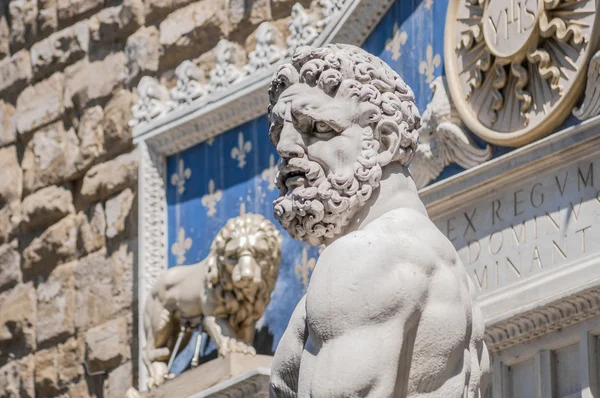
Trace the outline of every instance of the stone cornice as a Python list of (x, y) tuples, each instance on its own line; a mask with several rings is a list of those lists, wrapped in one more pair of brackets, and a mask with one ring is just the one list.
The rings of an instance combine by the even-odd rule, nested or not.
[(600, 287), (595, 287), (554, 301), (544, 306), (527, 311), (498, 323), (486, 326), (485, 340), (489, 350), (493, 353), (560, 329), (564, 328), (572, 324), (580, 322), (600, 314)]
[[(256, 73), (243, 78), (222, 91), (203, 96), (185, 106), (175, 108), (171, 110), (172, 104), (163, 104), (167, 110), (154, 119), (142, 122), (135, 126), (133, 131), (135, 144), (144, 141), (162, 155), (168, 156), (188, 148), (266, 113), (268, 99), (266, 93), (272, 76), (278, 64), (291, 61), (289, 54), (277, 63)], [(392, 0), (377, 1), (373, 0), (347, 0), (342, 9), (334, 15), (311, 45), (318, 46), (332, 42), (340, 42), (358, 45), (363, 42), (382, 16), (392, 4)]]
[(419, 191), (419, 195), (426, 206), (432, 220), (442, 217), (455, 209), (459, 204), (471, 202), (485, 197), (493, 188), (502, 187), (514, 181), (523, 179), (554, 167), (559, 158), (561, 165), (584, 157), (589, 153), (597, 151), (600, 144), (600, 115), (578, 124), (567, 128), (545, 138), (515, 150), (485, 163), (426, 187)]

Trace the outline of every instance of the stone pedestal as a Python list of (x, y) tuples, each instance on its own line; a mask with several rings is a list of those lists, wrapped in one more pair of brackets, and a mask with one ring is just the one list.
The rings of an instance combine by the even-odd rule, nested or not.
[(268, 397), (269, 379), (272, 357), (263, 355), (252, 356), (241, 354), (233, 354), (225, 358), (218, 358), (187, 371), (175, 378), (167, 381), (160, 387), (144, 393), (144, 398), (183, 398), (188, 397), (192, 398), (243, 397), (264, 398)]

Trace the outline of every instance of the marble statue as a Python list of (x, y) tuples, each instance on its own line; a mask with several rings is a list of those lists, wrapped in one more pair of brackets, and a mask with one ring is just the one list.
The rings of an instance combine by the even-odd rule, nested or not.
[(455, 163), (465, 169), (472, 168), (490, 159), (492, 155), (492, 148), (488, 144), (484, 149), (479, 148), (462, 128), (462, 123), (449, 94), (446, 82), (442, 75), (433, 80), (430, 86), (433, 92), (433, 96), (423, 114), (419, 131), (419, 143), (413, 160), (411, 164), (410, 171), (417, 188), (421, 189), (437, 178), (448, 165)]
[(352, 45), (329, 45), (322, 48), (301, 47), (294, 53), (291, 63), (279, 66), (270, 86), (270, 138), (281, 158), (276, 179), (281, 196), (273, 202), (275, 216), (292, 237), (310, 244), (325, 246), (314, 269), (306, 294), (297, 305), (276, 351), (271, 372), (270, 397), (425, 397), (458, 398), (483, 396), (490, 370), (489, 355), (485, 345), (483, 316), (474, 301), (475, 289), (453, 245), (433, 224), (417, 194), (417, 189), (408, 168), (417, 148), (420, 119), (412, 91), (396, 73), (380, 59)]
[(144, 315), (144, 327), (146, 338), (146, 345), (143, 351), (143, 359), (150, 375), (149, 388), (161, 384), (167, 371), (165, 363), (171, 356), (177, 334), (182, 326), (193, 328), (201, 325), (217, 346), (220, 355), (225, 356), (234, 352), (255, 355), (255, 349), (251, 346), (255, 332), (255, 325), (267, 306), (277, 278), (281, 257), (281, 235), (272, 223), (260, 215), (247, 213), (228, 221), (213, 240), (208, 257), (196, 264), (172, 267), (159, 277), (146, 301)]

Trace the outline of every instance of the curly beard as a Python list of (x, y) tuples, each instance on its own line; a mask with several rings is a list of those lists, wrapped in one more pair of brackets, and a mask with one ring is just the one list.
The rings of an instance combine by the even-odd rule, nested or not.
[[(305, 242), (312, 246), (318, 246), (341, 235), (345, 227), (356, 212), (370, 197), (374, 188), (378, 187), (381, 174), (381, 167), (373, 160), (372, 148), (369, 144), (355, 164), (354, 173), (338, 174), (331, 173), (327, 176), (319, 163), (309, 160), (305, 155), (301, 158), (292, 158), (280, 164), (276, 178), (276, 184), (280, 190), (280, 197), (273, 202), (275, 217), (288, 232), (293, 239)], [(299, 186), (290, 191), (286, 185), (287, 178), (298, 177), (304, 179), (304, 186)]]

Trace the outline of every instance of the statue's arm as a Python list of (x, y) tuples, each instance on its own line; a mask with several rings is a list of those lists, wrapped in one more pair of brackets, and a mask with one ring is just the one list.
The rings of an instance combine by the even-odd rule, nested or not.
[(297, 305), (290, 319), (290, 321), (280, 341), (273, 360), (270, 382), (270, 398), (293, 398), (297, 397), (299, 372), (301, 359), (307, 336), (306, 323), (306, 296), (304, 296)]

